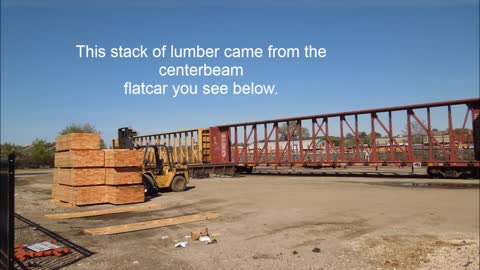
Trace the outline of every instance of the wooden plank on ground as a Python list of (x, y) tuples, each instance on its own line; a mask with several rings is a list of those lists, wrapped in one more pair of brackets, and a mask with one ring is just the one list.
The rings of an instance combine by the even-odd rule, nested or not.
[(137, 211), (147, 211), (160, 208), (157, 204), (148, 204), (144, 205), (140, 205), (123, 207), (117, 207), (109, 209), (94, 210), (88, 211), (76, 212), (68, 213), (50, 214), (44, 215), (48, 218), (53, 219), (68, 219), (86, 217), (105, 215)]
[(190, 215), (173, 217), (154, 220), (142, 222), (125, 224), (121, 225), (111, 226), (106, 227), (92, 228), (84, 230), (85, 233), (95, 235), (106, 235), (123, 233), (144, 230), (174, 225), (194, 222), (213, 219), (218, 218), (220, 214), (212, 213), (202, 213)]

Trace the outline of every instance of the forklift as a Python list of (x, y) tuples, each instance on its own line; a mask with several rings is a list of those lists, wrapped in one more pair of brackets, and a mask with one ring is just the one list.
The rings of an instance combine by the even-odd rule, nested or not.
[(175, 192), (180, 192), (185, 190), (189, 181), (188, 165), (184, 164), (176, 164), (171, 161), (171, 156), (169, 148), (165, 145), (147, 145), (143, 146), (135, 146), (136, 149), (144, 149), (144, 157), (142, 167), (142, 180), (146, 196), (151, 196), (157, 194), (160, 188), (169, 188)]
[(151, 196), (157, 194), (160, 188), (169, 188), (173, 191), (177, 192), (184, 191), (186, 188), (190, 178), (188, 165), (184, 164), (180, 164), (172, 162), (171, 153), (171, 149), (165, 145), (158, 144), (150, 145), (137, 145), (133, 138), (137, 135), (136, 131), (128, 127), (118, 128), (118, 140), (113, 140), (113, 147), (123, 149), (143, 149), (144, 153), (142, 168), (142, 180), (145, 192), (145, 196)]

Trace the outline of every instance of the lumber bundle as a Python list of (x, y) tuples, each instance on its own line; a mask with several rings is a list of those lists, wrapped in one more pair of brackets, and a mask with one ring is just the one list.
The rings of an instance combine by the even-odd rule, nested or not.
[(101, 150), (71, 150), (63, 152), (57, 152), (55, 155), (55, 167), (68, 168), (103, 167), (105, 163), (104, 156), (104, 152)]
[(101, 140), (98, 134), (71, 133), (66, 135), (58, 136), (56, 140), (55, 169), (52, 190), (53, 199), (78, 205), (97, 204), (103, 203), (120, 204), (138, 203), (144, 201), (144, 189), (142, 183), (142, 178), (141, 167), (143, 159), (143, 152), (136, 150), (100, 150), (100, 143)]
[(74, 186), (104, 185), (106, 173), (105, 168), (55, 168), (53, 182), (57, 184), (60, 184)]
[(107, 199), (109, 203), (114, 204), (122, 204), (135, 203), (144, 202), (144, 185), (126, 185), (124, 186), (107, 186)]
[(58, 184), (54, 184), (54, 198), (62, 201), (72, 203), (76, 205), (84, 205), (104, 203), (108, 202), (107, 199), (107, 186), (94, 186), (76, 187), (65, 185)]
[(143, 150), (128, 150), (120, 149), (112, 150), (114, 149), (105, 150), (105, 167), (138, 167), (142, 165), (143, 157)]
[(140, 167), (123, 167), (121, 168), (105, 168), (105, 184), (110, 185), (117, 185), (138, 184), (142, 184), (142, 171)]
[(101, 150), (101, 139), (99, 134), (93, 133), (71, 133), (69, 134), (56, 137), (56, 150), (57, 152), (69, 150)]

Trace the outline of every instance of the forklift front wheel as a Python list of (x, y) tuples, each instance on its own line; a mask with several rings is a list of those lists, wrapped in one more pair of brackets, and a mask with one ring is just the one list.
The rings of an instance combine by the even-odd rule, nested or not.
[(176, 192), (180, 192), (185, 190), (186, 188), (186, 180), (184, 176), (178, 175), (173, 179), (171, 186), (172, 191)]
[(153, 183), (152, 185), (153, 180), (151, 176), (147, 175), (144, 174), (142, 177), (142, 181), (143, 183), (145, 196), (149, 196), (154, 194), (154, 188)]

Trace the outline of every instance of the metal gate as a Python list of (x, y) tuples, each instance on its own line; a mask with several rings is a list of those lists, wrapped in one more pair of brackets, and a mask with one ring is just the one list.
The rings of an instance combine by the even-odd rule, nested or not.
[(0, 269), (13, 269), (14, 265), (14, 191), (15, 169), (15, 154), (10, 154), (7, 159), (1, 159), (0, 191)]

